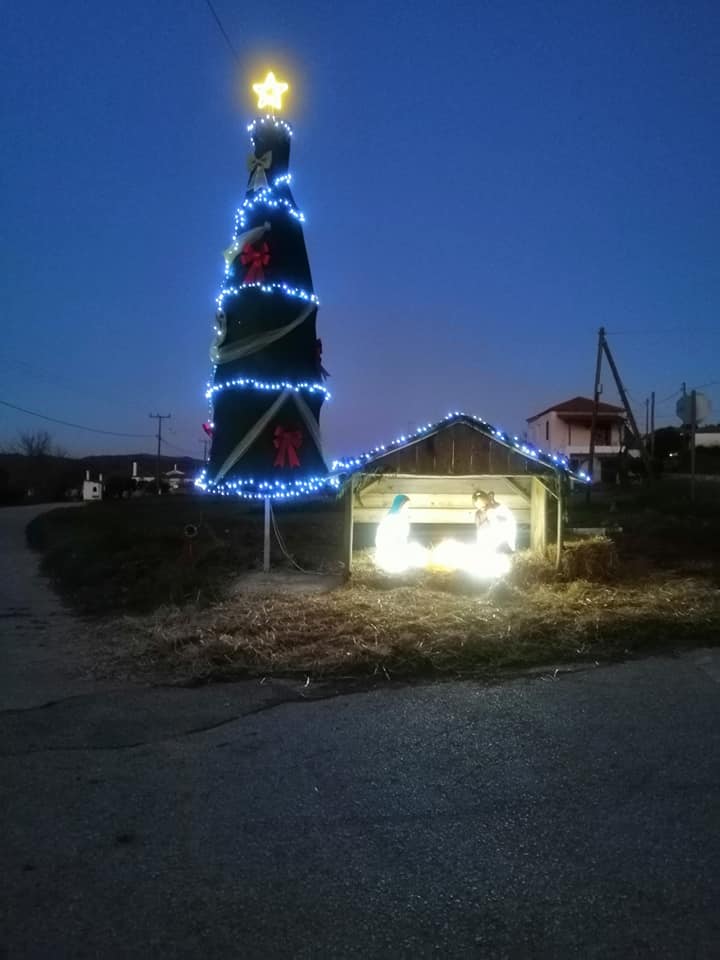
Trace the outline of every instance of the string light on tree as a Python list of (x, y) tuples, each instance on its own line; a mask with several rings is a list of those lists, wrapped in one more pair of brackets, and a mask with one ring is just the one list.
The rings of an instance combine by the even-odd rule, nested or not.
[(222, 390), (231, 389), (250, 389), (275, 392), (283, 390), (289, 390), (297, 392), (320, 393), (328, 401), (331, 397), (331, 393), (323, 384), (316, 382), (308, 382), (294, 383), (287, 381), (280, 381), (270, 382), (253, 379), (238, 378), (221, 383), (215, 383), (206, 390), (206, 398), (210, 399)]

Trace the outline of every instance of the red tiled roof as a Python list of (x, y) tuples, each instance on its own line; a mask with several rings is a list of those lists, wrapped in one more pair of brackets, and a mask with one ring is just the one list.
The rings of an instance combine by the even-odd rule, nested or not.
[[(585, 397), (579, 396), (552, 406), (526, 419), (530, 422), (551, 411), (559, 413), (574, 414), (587, 414), (592, 415), (594, 403), (592, 399)], [(615, 414), (620, 415), (624, 414), (624, 408), (606, 403), (598, 402), (598, 412), (602, 414)]]

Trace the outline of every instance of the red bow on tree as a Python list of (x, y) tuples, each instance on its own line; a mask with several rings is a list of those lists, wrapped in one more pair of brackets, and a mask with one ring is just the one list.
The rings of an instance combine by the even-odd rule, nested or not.
[(264, 268), (268, 266), (270, 262), (270, 253), (268, 243), (263, 241), (255, 245), (248, 243), (243, 246), (240, 257), (241, 263), (247, 269), (244, 278), (245, 283), (258, 282), (264, 280)]
[(202, 427), (203, 431), (210, 437), (212, 438), (214, 428), (212, 423), (208, 422), (203, 422)]
[(273, 442), (275, 447), (278, 451), (273, 464), (276, 467), (282, 467), (287, 466), (292, 468), (296, 468), (300, 467), (300, 462), (296, 451), (302, 446), (303, 436), (302, 431), (298, 429), (292, 430), (288, 430), (278, 425), (275, 429)]

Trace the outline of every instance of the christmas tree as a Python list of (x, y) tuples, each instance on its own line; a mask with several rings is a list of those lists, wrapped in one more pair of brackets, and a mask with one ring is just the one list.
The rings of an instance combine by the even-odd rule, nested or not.
[(212, 438), (209, 462), (197, 484), (209, 491), (261, 498), (299, 496), (331, 483), (321, 449), (319, 414), (323, 402), (329, 394), (323, 383), (322, 346), (316, 332), (317, 304), (303, 234), (303, 216), (296, 206), (290, 187), (289, 159), (292, 129), (276, 115), (287, 87), (269, 74), (263, 84), (254, 84), (259, 109), (268, 108), (273, 112), (258, 117), (248, 126), (254, 149), (248, 160), (249, 178), (245, 198), (236, 215), (233, 241), (225, 252), (226, 269), (215, 319), (215, 337), (210, 351), (214, 368), (207, 394), (213, 412), (206, 428)]

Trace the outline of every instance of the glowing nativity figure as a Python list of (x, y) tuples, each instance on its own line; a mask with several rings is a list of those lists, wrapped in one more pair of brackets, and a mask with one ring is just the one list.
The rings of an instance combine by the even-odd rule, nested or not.
[(465, 543), (450, 539), (443, 540), (433, 551), (432, 564), (446, 570), (463, 570), (479, 580), (492, 580), (506, 575), (511, 569), (510, 554), (515, 552), (517, 531), (515, 518), (508, 507), (496, 501), (493, 492), (478, 491), (473, 496), (477, 534), (476, 543)]
[(420, 568), (426, 564), (427, 552), (421, 545), (409, 540), (410, 529), (409, 498), (403, 494), (398, 494), (394, 498), (388, 512), (378, 525), (375, 542), (375, 564), (386, 573), (401, 573), (411, 568)]
[(513, 513), (507, 506), (496, 501), (494, 491), (476, 491), (473, 496), (473, 500), (476, 510), (475, 516), (477, 535), (477, 544), (480, 551), (484, 553), (514, 553), (516, 549), (517, 533), (517, 526)]

